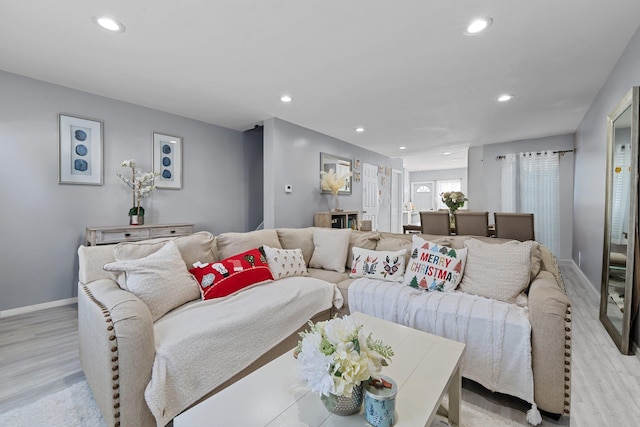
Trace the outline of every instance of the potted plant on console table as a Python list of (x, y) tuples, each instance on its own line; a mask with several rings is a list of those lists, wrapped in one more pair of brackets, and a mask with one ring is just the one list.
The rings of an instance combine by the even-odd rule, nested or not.
[(144, 172), (135, 169), (137, 165), (134, 159), (122, 161), (121, 166), (131, 168), (131, 179), (129, 179), (120, 173), (117, 173), (117, 176), (132, 189), (133, 206), (129, 211), (130, 225), (144, 225), (144, 209), (141, 205), (141, 200), (149, 195), (156, 187), (154, 184), (154, 179), (160, 174), (151, 172)]

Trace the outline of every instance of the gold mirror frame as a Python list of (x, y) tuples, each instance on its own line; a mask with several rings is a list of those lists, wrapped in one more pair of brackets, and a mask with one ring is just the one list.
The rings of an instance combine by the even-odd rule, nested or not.
[[(351, 159), (331, 154), (320, 152), (320, 171), (328, 172), (332, 169), (338, 177), (343, 176), (344, 174), (353, 172), (353, 163)], [(342, 195), (348, 195), (352, 194), (352, 175), (348, 175), (345, 180), (345, 186), (340, 189), (337, 194)], [(320, 189), (322, 194), (332, 194), (331, 191), (323, 188), (322, 184), (320, 184)]]
[[(635, 267), (636, 246), (638, 242), (638, 212), (637, 208), (638, 194), (638, 149), (639, 87), (633, 87), (607, 117), (607, 164), (604, 235), (600, 312), (600, 320), (622, 354), (630, 354), (630, 342), (631, 322), (637, 307), (634, 307)], [(626, 260), (617, 261), (624, 252), (622, 244), (612, 243), (612, 223), (614, 174), (621, 171), (621, 165), (614, 165), (614, 151), (616, 147), (616, 121), (625, 119), (624, 114), (631, 110), (629, 140), (631, 153), (627, 200), (629, 204), (626, 227)], [(612, 253), (616, 253), (617, 257), (612, 261)], [(624, 274), (624, 282), (621, 281)]]

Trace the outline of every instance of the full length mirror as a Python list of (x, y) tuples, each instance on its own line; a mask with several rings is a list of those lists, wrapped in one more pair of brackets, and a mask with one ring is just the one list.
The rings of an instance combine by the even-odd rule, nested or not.
[(620, 102), (607, 118), (608, 135), (607, 148), (607, 172), (605, 226), (600, 313), (600, 320), (622, 353), (628, 355), (630, 348), (630, 334), (631, 322), (637, 309), (633, 304), (633, 296), (635, 284), (634, 269), (636, 253), (637, 224), (638, 130), (639, 111), (638, 106), (639, 87), (634, 87)]

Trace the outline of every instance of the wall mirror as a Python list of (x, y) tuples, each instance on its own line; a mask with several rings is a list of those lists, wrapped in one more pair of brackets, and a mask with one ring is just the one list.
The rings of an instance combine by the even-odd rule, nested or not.
[(637, 181), (638, 177), (638, 124), (639, 114), (638, 103), (639, 87), (634, 87), (618, 104), (607, 118), (607, 161), (605, 217), (600, 313), (600, 320), (623, 355), (630, 353), (630, 332), (637, 310), (636, 280), (635, 274), (638, 233)]
[[(320, 153), (320, 170), (328, 173), (333, 170), (338, 178), (345, 177), (345, 184), (339, 190), (337, 194), (347, 195), (352, 193), (352, 160), (347, 158), (325, 153)], [(326, 194), (332, 194), (332, 191), (323, 188), (322, 183), (320, 186), (321, 193)]]

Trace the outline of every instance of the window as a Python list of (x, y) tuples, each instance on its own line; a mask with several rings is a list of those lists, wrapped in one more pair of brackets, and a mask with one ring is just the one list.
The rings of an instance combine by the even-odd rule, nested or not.
[(425, 185), (422, 185), (416, 188), (416, 193), (430, 193), (431, 191), (429, 187)]
[(442, 202), (442, 198), (440, 196), (443, 192), (461, 191), (461, 185), (462, 179), (451, 179), (449, 180), (440, 180), (436, 181), (436, 185), (438, 197), (437, 196), (438, 209), (448, 209), (448, 207)]

